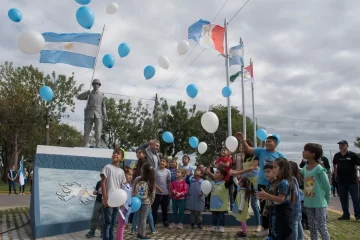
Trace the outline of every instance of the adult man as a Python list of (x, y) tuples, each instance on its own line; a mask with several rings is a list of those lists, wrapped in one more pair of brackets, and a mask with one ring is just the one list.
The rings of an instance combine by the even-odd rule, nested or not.
[(103, 123), (103, 119), (107, 118), (106, 110), (105, 101), (104, 95), (100, 93), (99, 89), (101, 85), (100, 79), (94, 79), (92, 83), (93, 90), (81, 93), (77, 98), (80, 100), (87, 100), (87, 105), (84, 111), (85, 124), (84, 125), (84, 146), (87, 146), (89, 141), (89, 136), (92, 129), (93, 124), (95, 124), (95, 132), (96, 148), (98, 148), (100, 144), (100, 140)]
[(355, 153), (348, 150), (348, 142), (345, 140), (341, 140), (343, 141), (338, 142), (340, 152), (339, 152), (334, 155), (333, 162), (334, 170), (338, 178), (338, 190), (343, 212), (343, 214), (338, 220), (350, 220), (349, 205), (349, 199), (348, 195), (350, 194), (351, 198), (352, 198), (355, 215), (356, 221), (360, 223), (360, 214), (359, 191), (359, 187), (357, 173), (357, 168), (360, 164), (360, 160), (359, 156)]
[(153, 168), (158, 168), (159, 164), (160, 157), (158, 152), (159, 152), (160, 147), (160, 143), (159, 140), (155, 139), (149, 141), (149, 146), (146, 148), (147, 158), (149, 162)]
[[(259, 168), (258, 183), (258, 190), (265, 189), (269, 183), (265, 177), (264, 168), (265, 163), (271, 162), (280, 157), (285, 157), (282, 153), (277, 151), (276, 148), (278, 144), (278, 139), (274, 136), (271, 135), (267, 137), (265, 144), (265, 148), (261, 147), (255, 148), (249, 146), (245, 140), (243, 133), (240, 132), (236, 134), (237, 138), (242, 145), (245, 152), (251, 155), (254, 155), (259, 158), (259, 164), (260, 170)], [(265, 233), (269, 227), (269, 220), (267, 216), (262, 216), (262, 223)], [(265, 206), (265, 201), (260, 201), (260, 209), (262, 213)]]
[(18, 194), (16, 192), (16, 178), (18, 177), (17, 172), (14, 164), (12, 167), (13, 168), (10, 168), (7, 174), (9, 190), (9, 196), (11, 193), (11, 188), (13, 188), (14, 192), (14, 194)]

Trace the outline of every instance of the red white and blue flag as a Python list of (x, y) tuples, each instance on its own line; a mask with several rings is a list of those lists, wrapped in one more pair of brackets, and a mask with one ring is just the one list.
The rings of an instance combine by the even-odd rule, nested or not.
[(191, 39), (195, 41), (200, 45), (206, 48), (212, 48), (216, 50), (222, 54), (224, 54), (224, 46), (225, 28), (221, 26), (214, 24), (213, 24), (208, 21), (200, 19), (200, 20), (191, 25), (188, 29), (188, 39)]

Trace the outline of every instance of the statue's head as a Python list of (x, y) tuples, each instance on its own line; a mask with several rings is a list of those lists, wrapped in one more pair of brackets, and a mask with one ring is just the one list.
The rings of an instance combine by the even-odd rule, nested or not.
[(99, 89), (101, 85), (101, 81), (98, 79), (94, 79), (92, 83), (92, 85), (94, 89), (94, 90), (98, 90)]

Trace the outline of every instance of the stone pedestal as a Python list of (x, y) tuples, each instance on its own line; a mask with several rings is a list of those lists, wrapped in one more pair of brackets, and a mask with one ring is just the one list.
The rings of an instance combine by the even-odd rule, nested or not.
[[(39, 145), (35, 156), (32, 193), (31, 197), (30, 210), (32, 232), (34, 238), (40, 238), (85, 230), (89, 228), (95, 198), (93, 191), (97, 182), (101, 180), (100, 175), (100, 171), (102, 167), (111, 162), (112, 149), (87, 148), (73, 148), (46, 146)], [(125, 152), (125, 165), (132, 166), (137, 162), (135, 153), (131, 152)]]

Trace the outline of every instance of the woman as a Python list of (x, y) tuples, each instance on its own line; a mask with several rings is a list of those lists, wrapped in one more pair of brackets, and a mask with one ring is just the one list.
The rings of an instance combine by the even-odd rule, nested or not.
[(24, 168), (24, 185), (20, 185), (19, 183), (20, 193), (20, 195), (25, 195), (25, 188), (27, 183), (28, 175), (29, 175), (27, 169), (28, 168)]
[[(257, 182), (259, 169), (258, 164), (259, 166), (259, 161), (255, 156), (250, 154), (246, 152), (243, 153), (245, 153), (243, 158), (242, 169), (233, 170), (229, 171), (232, 176), (236, 176), (240, 175), (243, 177), (247, 177), (253, 185), (256, 191), (258, 183)], [(260, 213), (257, 199), (255, 195), (251, 195), (251, 206), (253, 210), (256, 220), (257, 226), (256, 231), (259, 232), (262, 230), (261, 222), (260, 217)], [(250, 140), (246, 140), (247, 144), (252, 147), (254, 146), (253, 142)]]

